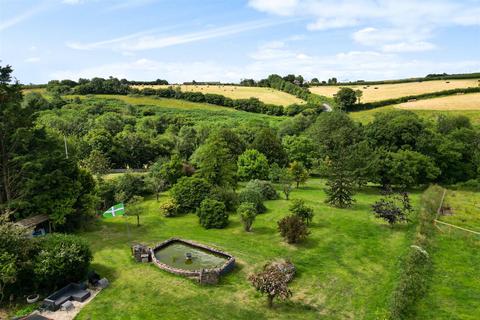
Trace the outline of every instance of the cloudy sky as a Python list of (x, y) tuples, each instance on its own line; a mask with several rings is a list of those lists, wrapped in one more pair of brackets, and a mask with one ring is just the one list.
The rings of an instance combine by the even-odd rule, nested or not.
[(170, 83), (194, 80), (236, 82), (243, 78), (260, 79), (272, 73), (285, 74), (290, 73), (301, 74), (308, 78), (317, 77), (322, 80), (335, 76), (341, 80), (367, 80), (421, 76), (431, 73), (480, 72), (480, 0), (204, 0), (0, 0), (0, 65), (11, 64), (14, 68), (16, 77), (23, 83), (42, 83), (51, 79), (104, 77), (113, 76), (135, 80), (167, 79)]

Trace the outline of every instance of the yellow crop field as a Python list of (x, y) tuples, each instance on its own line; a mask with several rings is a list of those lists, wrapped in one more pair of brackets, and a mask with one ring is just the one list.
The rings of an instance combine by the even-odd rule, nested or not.
[(397, 108), (409, 110), (480, 110), (480, 93), (471, 93), (467, 94), (455, 95), (415, 101), (403, 103), (396, 106)]
[[(220, 94), (233, 99), (247, 99), (253, 97), (257, 98), (264, 103), (287, 106), (291, 104), (302, 104), (306, 102), (288, 93), (265, 87), (253, 87), (235, 86), (213, 85), (180, 85), (181, 90), (185, 92), (198, 92), (216, 94)], [(158, 88), (167, 88), (169, 85), (156, 85), (144, 86), (140, 85), (138, 86), (132, 86), (140, 89), (145, 87)]]
[[(457, 80), (437, 80), (418, 82), (391, 84), (369, 85), (364, 85), (346, 86), (355, 90), (359, 89), (363, 91), (363, 96), (361, 102), (370, 102), (389, 99), (402, 97), (412, 95), (416, 95), (452, 89), (472, 87), (478, 87), (480, 84), (480, 79), (461, 79)], [(309, 88), (312, 93), (331, 97), (338, 92), (340, 86), (317, 86)]]

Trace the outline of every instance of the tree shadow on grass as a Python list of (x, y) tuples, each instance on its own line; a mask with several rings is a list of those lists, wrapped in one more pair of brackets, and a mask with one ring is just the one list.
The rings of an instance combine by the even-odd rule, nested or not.
[(315, 238), (312, 238), (307, 236), (307, 238), (303, 241), (295, 245), (300, 249), (304, 248), (306, 249), (310, 249), (318, 246), (319, 244), (319, 240)]
[(97, 273), (98, 273), (101, 278), (102, 278), (106, 277), (109, 282), (114, 282), (118, 277), (118, 275), (115, 269), (115, 268), (105, 264), (96, 263), (92, 263), (90, 267), (93, 270)]
[[(276, 300), (273, 305), (273, 310), (281, 312), (286, 314), (291, 313), (295, 313), (308, 311), (312, 311), (317, 313), (322, 311), (318, 307), (299, 301), (285, 300), (287, 301)], [(294, 296), (295, 292), (293, 292)]]
[(252, 228), (252, 234), (265, 235), (271, 235), (271, 234), (276, 232), (278, 230), (275, 228), (271, 228), (264, 226), (255, 227), (255, 223)]

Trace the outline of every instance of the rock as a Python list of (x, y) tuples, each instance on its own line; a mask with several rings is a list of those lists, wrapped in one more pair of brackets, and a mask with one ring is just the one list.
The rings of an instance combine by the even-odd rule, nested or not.
[(103, 278), (98, 281), (98, 286), (102, 288), (102, 289), (108, 287), (109, 283), (109, 281), (105, 278)]

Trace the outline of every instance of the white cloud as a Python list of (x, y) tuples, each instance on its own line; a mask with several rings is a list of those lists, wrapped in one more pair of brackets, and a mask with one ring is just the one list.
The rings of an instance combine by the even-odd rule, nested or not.
[(276, 22), (269, 20), (262, 20), (213, 28), (197, 32), (174, 35), (153, 35), (151, 31), (141, 32), (117, 38), (96, 42), (89, 43), (67, 42), (66, 45), (72, 49), (83, 50), (89, 50), (106, 48), (111, 49), (111, 48), (124, 51), (137, 51), (164, 48), (189, 43), (216, 38), (237, 34), (245, 32), (269, 27), (289, 21)]
[(299, 0), (250, 0), (248, 3), (249, 6), (257, 10), (269, 13), (286, 16), (289, 15), (294, 14), (294, 9), (299, 5)]
[(167, 79), (171, 82), (179, 82), (195, 80), (204, 81), (217, 81), (220, 79), (223, 81), (238, 81), (242, 75), (242, 68), (226, 67), (220, 65), (215, 61), (185, 62), (166, 62), (142, 58), (127, 62), (107, 64), (78, 70), (61, 70), (53, 73), (49, 76), (54, 79), (71, 79), (115, 76), (113, 77), (141, 80), (156, 79), (160, 76)]
[(416, 52), (434, 50), (436, 47), (433, 43), (424, 40), (431, 37), (431, 31), (427, 28), (422, 29), (400, 28), (388, 28), (380, 29), (372, 27), (368, 27), (354, 32), (352, 36), (355, 42), (367, 46), (375, 47), (385, 52)]
[(360, 44), (391, 52), (423, 51), (435, 49), (435, 45), (430, 42), (437, 29), (450, 26), (480, 26), (480, 1), (432, 0), (404, 0), (400, 1), (392, 0), (309, 0), (287, 1), (261, 0), (249, 0), (248, 5), (253, 8), (263, 12), (280, 15), (290, 15), (312, 20), (306, 25), (307, 29), (312, 31), (343, 28), (358, 26), (363, 27), (352, 35), (354, 40)]
[(419, 42), (402, 42), (393, 44), (389, 44), (385, 45), (382, 47), (382, 51), (387, 52), (398, 52), (396, 53), (405, 52), (419, 52), (432, 50), (436, 48), (437, 47), (433, 44), (429, 42), (421, 41), (417, 41)]
[(307, 29), (310, 30), (324, 30), (341, 28), (354, 26), (358, 24), (358, 21), (354, 19), (344, 19), (340, 18), (334, 19), (322, 18), (318, 18), (316, 21), (307, 25)]
[[(294, 73), (301, 74), (308, 79), (315, 77), (326, 79), (334, 76), (341, 80), (359, 80), (392, 79), (416, 76), (420, 76), (431, 73), (444, 72), (452, 73), (459, 72), (472, 72), (480, 69), (480, 59), (476, 60), (445, 62), (434, 62), (418, 60), (405, 59), (395, 54), (372, 51), (352, 51), (329, 55), (310, 56), (290, 49), (285, 45), (274, 44), (273, 46), (263, 45), (257, 52), (258, 56), (252, 55), (253, 60), (242, 65), (222, 64), (217, 61), (179, 61), (173, 62), (141, 58), (125, 62), (100, 65), (78, 70), (60, 70), (49, 75), (49, 79), (70, 79), (113, 76), (135, 80), (153, 80), (159, 77), (164, 78), (173, 83), (195, 80), (200, 81), (212, 81), (237, 82), (242, 78), (250, 78), (261, 79), (273, 73), (284, 74)], [(276, 50), (274, 54), (259, 56), (262, 49)]]

